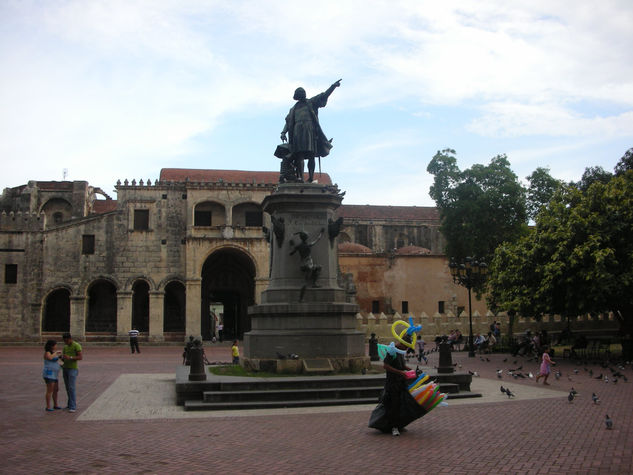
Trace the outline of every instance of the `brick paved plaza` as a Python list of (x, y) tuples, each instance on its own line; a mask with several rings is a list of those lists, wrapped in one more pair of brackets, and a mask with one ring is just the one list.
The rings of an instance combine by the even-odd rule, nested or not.
[[(0, 347), (0, 366), (4, 381), (0, 403), (2, 419), (1, 473), (33, 473), (83, 474), (88, 473), (237, 473), (260, 474), (283, 473), (327, 474), (356, 473), (504, 473), (595, 474), (633, 473), (632, 447), (633, 372), (630, 365), (623, 372), (630, 381), (609, 382), (593, 379), (602, 372), (611, 378), (611, 372), (596, 365), (588, 365), (594, 376), (573, 361), (557, 359), (563, 377), (546, 388), (529, 379), (515, 381), (506, 374), (498, 381), (495, 370), (511, 368), (515, 358), (502, 362), (509, 355), (490, 355), (490, 362), (455, 352), (454, 359), (465, 370), (478, 371), (473, 386), (487, 388), (483, 398), (449, 404), (412, 423), (404, 434), (397, 438), (366, 428), (371, 406), (289, 411), (251, 411), (244, 413), (184, 413), (181, 408), (169, 407), (169, 417), (157, 410), (152, 418), (145, 398), (176, 400), (171, 378), (181, 360), (182, 346), (142, 347), (141, 355), (131, 355), (127, 346), (84, 346), (84, 360), (79, 363), (78, 410), (73, 414), (64, 411), (44, 412), (44, 384), (41, 377), (43, 346), (41, 347)], [(229, 346), (215, 346), (205, 348), (210, 361), (229, 361)], [(143, 392), (143, 383), (152, 379), (146, 375), (164, 375), (163, 394), (146, 394), (157, 390), (153, 385)], [(117, 418), (112, 410), (118, 403), (122, 417), (129, 413), (130, 404), (146, 409), (141, 419)], [(139, 383), (118, 400), (116, 392), (135, 373)], [(499, 383), (511, 388), (518, 397), (510, 401), (498, 391)], [(517, 358), (524, 372), (537, 372), (538, 364)], [(571, 405), (566, 396), (572, 385), (580, 395)], [(609, 414), (614, 422), (614, 430), (605, 430), (604, 415)], [(593, 405), (590, 393), (596, 392), (602, 404)], [(61, 383), (60, 403), (65, 406), (66, 396)], [(433, 354), (429, 364), (437, 364), (437, 354)], [(109, 412), (99, 411), (98, 407), (110, 407)]]

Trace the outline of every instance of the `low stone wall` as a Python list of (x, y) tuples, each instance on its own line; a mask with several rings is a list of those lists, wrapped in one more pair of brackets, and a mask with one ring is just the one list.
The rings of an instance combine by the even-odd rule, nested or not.
[[(394, 321), (401, 320), (408, 322), (411, 316), (415, 325), (422, 325), (422, 338), (428, 343), (433, 342), (436, 336), (447, 335), (454, 329), (459, 329), (465, 338), (469, 332), (469, 316), (463, 314), (458, 317), (449, 312), (444, 314), (437, 313), (432, 316), (422, 313), (421, 315), (407, 314), (403, 316), (398, 313), (387, 315), (383, 313), (377, 316), (370, 313), (364, 315), (360, 313), (356, 314), (357, 324), (357, 329), (364, 332), (367, 339), (374, 332), (382, 343), (393, 340), (391, 328)], [(614, 318), (613, 314), (605, 314), (595, 318), (588, 315), (579, 316), (571, 322), (571, 329), (572, 333), (607, 335), (616, 335), (619, 329), (618, 322)], [(534, 333), (545, 329), (550, 336), (562, 333), (567, 327), (567, 321), (559, 315), (546, 315), (538, 322), (530, 318), (515, 317), (513, 332), (514, 336), (522, 334), (529, 330)], [(490, 311), (484, 316), (475, 311), (472, 318), (474, 334), (481, 333), (488, 333), (490, 324), (495, 321), (501, 322), (501, 337), (508, 335), (509, 318), (505, 313), (495, 316)]]

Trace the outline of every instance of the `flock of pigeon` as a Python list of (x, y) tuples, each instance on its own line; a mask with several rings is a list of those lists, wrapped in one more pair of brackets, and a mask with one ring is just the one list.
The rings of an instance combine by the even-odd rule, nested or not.
[[(623, 372), (625, 369), (623, 365), (619, 364), (614, 367), (605, 362), (599, 363), (603, 371), (599, 374), (595, 376), (593, 370), (584, 366), (584, 372), (590, 377), (596, 380), (600, 380), (607, 384), (618, 384), (618, 381), (628, 382), (628, 378)], [(504, 375), (514, 379), (533, 379), (535, 376), (531, 371), (523, 372), (523, 364), (517, 366), (519, 360), (514, 360), (512, 364), (513, 367), (505, 370), (497, 369), (496, 372), (498, 378), (503, 379)], [(509, 398), (515, 398), (516, 394), (507, 387), (500, 385), (500, 392)], [(571, 404), (579, 395), (578, 391), (572, 386), (568, 396), (568, 402)], [(613, 421), (607, 413), (604, 420), (605, 426), (608, 430), (613, 429)], [(599, 405), (601, 401), (597, 394), (593, 392), (591, 398), (593, 405)], [(572, 375), (577, 375), (581, 374), (581, 370), (575, 369), (567, 376), (568, 381), (573, 381)], [(553, 373), (556, 380), (560, 380), (563, 376), (562, 372), (558, 369), (554, 369)], [(480, 357), (481, 362), (491, 362), (490, 358), (486, 357)], [(468, 373), (475, 377), (479, 376), (478, 372), (469, 370)], [(538, 362), (538, 358), (529, 358), (527, 362), (533, 360)], [(508, 364), (508, 358), (505, 358), (501, 361)]]

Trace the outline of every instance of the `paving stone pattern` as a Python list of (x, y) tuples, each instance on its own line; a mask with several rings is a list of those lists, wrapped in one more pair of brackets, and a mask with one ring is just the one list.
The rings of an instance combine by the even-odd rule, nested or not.
[[(44, 412), (44, 384), (41, 377), (43, 347), (0, 347), (0, 368), (5, 383), (1, 386), (2, 442), (0, 446), (0, 472), (15, 474), (47, 473), (68, 474), (107, 473), (167, 473), (322, 474), (423, 473), (602, 474), (633, 473), (632, 434), (633, 370), (629, 364), (624, 372), (630, 382), (607, 383), (593, 378), (575, 361), (558, 360), (563, 377), (558, 381), (551, 377), (551, 388), (565, 392), (559, 397), (522, 397), (522, 387), (537, 385), (532, 379), (511, 379), (506, 373), (498, 382), (510, 387), (517, 396), (513, 401), (487, 393), (479, 403), (461, 403), (438, 409), (414, 423), (398, 438), (367, 428), (369, 409), (365, 406), (334, 413), (309, 412), (272, 414), (264, 412), (241, 416), (102, 421), (81, 421), (81, 416), (121, 374), (170, 374), (181, 361), (182, 347), (143, 347), (141, 355), (131, 355), (127, 347), (85, 346), (85, 360), (79, 363), (78, 410), (74, 415), (65, 411)], [(511, 368), (514, 357), (503, 363), (507, 355), (490, 355), (490, 361), (467, 357), (466, 353), (456, 353), (453, 360), (465, 370), (477, 371), (481, 378), (497, 381), (496, 370)], [(210, 360), (229, 361), (230, 347), (216, 345), (205, 349)], [(538, 363), (518, 358), (524, 372), (538, 372)], [(573, 385), (580, 395), (571, 405), (565, 395)], [(604, 417), (608, 413), (614, 421), (614, 430), (605, 430)], [(595, 375), (610, 372), (594, 364), (588, 365)], [(590, 393), (597, 392), (602, 404), (593, 405)], [(60, 403), (67, 402), (61, 385)], [(432, 355), (430, 365), (437, 364), (437, 354)]]

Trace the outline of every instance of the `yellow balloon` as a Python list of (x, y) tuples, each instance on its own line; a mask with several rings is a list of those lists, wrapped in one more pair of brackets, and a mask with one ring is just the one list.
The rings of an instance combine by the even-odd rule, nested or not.
[[(394, 321), (391, 327), (392, 334), (396, 340), (409, 348), (414, 349), (417, 338), (417, 334), (413, 333), (412, 339), (411, 343), (406, 342), (403, 338), (407, 331), (410, 327), (409, 323), (401, 320), (396, 320), (398, 321)], [(399, 333), (395, 330), (398, 325), (403, 325), (405, 328)]]

